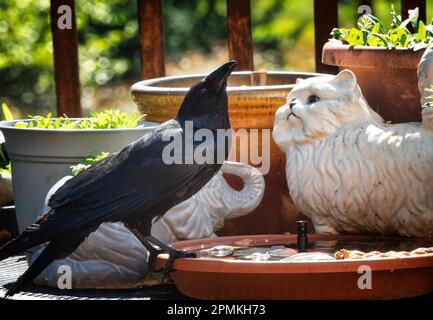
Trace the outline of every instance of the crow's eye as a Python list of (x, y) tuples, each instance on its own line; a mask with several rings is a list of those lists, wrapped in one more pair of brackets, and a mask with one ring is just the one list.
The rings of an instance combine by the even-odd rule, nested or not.
[(320, 98), (318, 96), (314, 95), (310, 95), (307, 99), (307, 103), (310, 104), (314, 103), (320, 100)]

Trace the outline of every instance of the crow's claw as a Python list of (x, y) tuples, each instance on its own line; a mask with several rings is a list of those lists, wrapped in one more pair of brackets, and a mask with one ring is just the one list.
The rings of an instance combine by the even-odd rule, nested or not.
[(162, 242), (154, 237), (150, 235), (143, 239), (142, 238), (142, 243), (147, 249), (149, 253), (148, 260), (148, 272), (158, 272), (162, 270), (154, 270), (153, 267), (155, 263), (156, 257), (161, 253), (168, 253), (169, 255), (166, 265), (164, 269), (163, 278), (164, 279), (168, 278), (171, 271), (173, 267), (173, 263), (176, 258), (191, 258), (196, 257), (196, 253), (190, 253), (185, 251), (177, 250)]
[(164, 253), (164, 250), (158, 247), (151, 245), (150, 244), (147, 248), (148, 252), (149, 252), (148, 259), (148, 265), (147, 263), (148, 268), (148, 272), (159, 272), (162, 270), (160, 269), (154, 269), (156, 258), (160, 253)]
[(172, 253), (175, 257), (176, 258), (196, 258), (197, 256), (194, 252), (190, 252), (179, 250), (173, 249), (171, 250), (170, 250), (169, 254)]
[(172, 271), (173, 271), (173, 264), (175, 259), (178, 258), (196, 258), (197, 256), (195, 253), (178, 250), (170, 248), (167, 253), (169, 254), (169, 256), (167, 262), (165, 266), (163, 275), (163, 279), (167, 279)]

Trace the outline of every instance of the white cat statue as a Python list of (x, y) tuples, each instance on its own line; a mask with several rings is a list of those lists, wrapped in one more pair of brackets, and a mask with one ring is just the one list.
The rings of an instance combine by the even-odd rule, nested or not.
[[(59, 278), (61, 281), (66, 265), (70, 270), (72, 275), (70, 284), (72, 289), (105, 288), (134, 288), (156, 284), (161, 282), (161, 273), (150, 273), (147, 269), (147, 251), (138, 239), (121, 223), (104, 223), (94, 232), (68, 257), (52, 262), (35, 280), (35, 284), (58, 287)], [(197, 194), (169, 210), (162, 218), (153, 223), (151, 232), (153, 236), (166, 243), (174, 242), (179, 240), (203, 238), (216, 236), (214, 232), (224, 226), (224, 221), (245, 215), (254, 210), (260, 203), (264, 193), (265, 184), (264, 179), (258, 170), (246, 164), (226, 161), (218, 174), (211, 179)], [(241, 178), (244, 183), (242, 190), (238, 191), (232, 189), (223, 177), (223, 173), (232, 174)], [(54, 186), (47, 195), (47, 199), (62, 185), (72, 177), (65, 177)], [(32, 256), (33, 261), (41, 251), (41, 249)]]
[[(428, 237), (433, 235), (433, 113), (430, 107), (423, 110), (423, 123), (388, 124), (376, 112), (371, 109), (362, 94), (355, 76), (351, 71), (343, 70), (336, 76), (321, 76), (298, 81), (288, 96), (286, 104), (277, 110), (273, 132), (273, 140), (286, 155), (286, 176), (290, 194), (297, 208), (311, 218), (317, 233), (346, 233), (396, 235), (416, 237)], [(433, 65), (431, 49), (423, 58), (424, 66)], [(432, 84), (432, 72), (429, 77), (421, 70), (423, 80)]]

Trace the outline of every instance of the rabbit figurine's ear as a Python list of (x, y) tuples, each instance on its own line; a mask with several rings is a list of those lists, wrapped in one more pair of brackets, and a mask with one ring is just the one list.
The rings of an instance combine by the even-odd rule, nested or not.
[(296, 84), (302, 83), (301, 82), (305, 79), (300, 78), (297, 78), (296, 80)]
[(342, 87), (350, 89), (354, 89), (355, 88), (357, 84), (357, 80), (355, 75), (352, 71), (345, 69), (338, 73), (331, 82), (339, 86), (337, 87)]

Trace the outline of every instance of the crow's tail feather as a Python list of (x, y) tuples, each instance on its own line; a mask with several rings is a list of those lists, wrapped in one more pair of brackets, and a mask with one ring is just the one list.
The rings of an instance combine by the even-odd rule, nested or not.
[(14, 294), (21, 290), (21, 288), (33, 279), (38, 275), (55, 259), (55, 255), (52, 255), (53, 251), (55, 250), (56, 244), (55, 242), (51, 242), (38, 257), (26, 271), (25, 273), (20, 276), (13, 286), (9, 289), (5, 295), (5, 298)]
[(25, 234), (27, 230), (16, 238), (8, 242), (0, 248), (0, 261), (6, 259), (11, 256), (16, 255), (36, 246), (44, 243), (50, 240), (43, 237), (36, 237), (38, 236), (29, 237)]
[(80, 236), (79, 238), (75, 238), (57, 239), (50, 242), (42, 252), (30, 266), (25, 273), (21, 275), (13, 286), (9, 289), (5, 295), (5, 297), (11, 296), (20, 291), (26, 284), (30, 282), (36, 277), (50, 264), (55, 260), (66, 256), (73, 252), (80, 244), (83, 240)]
[(0, 261), (4, 260), (11, 256), (15, 255), (26, 250), (26, 248), (18, 243), (17, 240), (18, 239), (14, 239), (8, 242), (0, 248)]
[[(38, 245), (42, 244), (51, 240), (52, 235), (45, 230), (41, 230), (40, 226), (41, 218), (36, 222), (28, 227), (17, 237), (8, 242), (4, 245), (0, 247), (0, 261), (4, 260), (11, 256), (21, 253)], [(50, 210), (47, 214), (54, 212)]]

